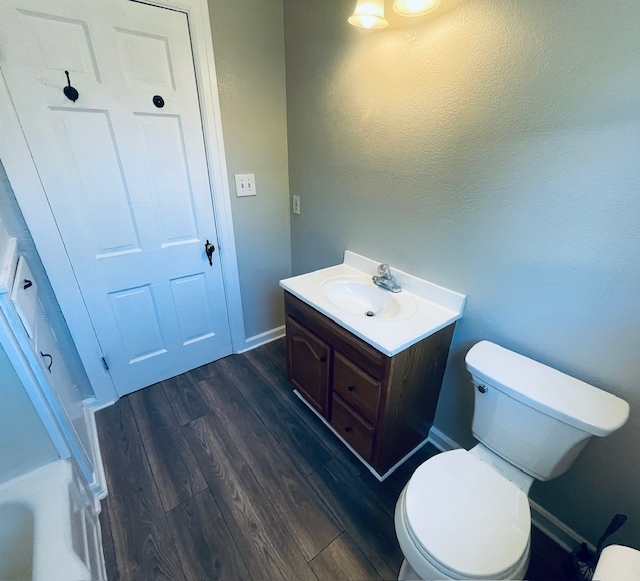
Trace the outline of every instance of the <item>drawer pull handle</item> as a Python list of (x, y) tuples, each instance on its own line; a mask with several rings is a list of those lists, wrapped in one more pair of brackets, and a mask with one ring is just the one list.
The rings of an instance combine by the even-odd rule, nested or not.
[(355, 386), (351, 385), (349, 386), (348, 387), (348, 391), (351, 392), (355, 391)]
[(51, 368), (53, 363), (53, 359), (52, 355), (44, 353), (41, 351), (40, 350), (40, 355), (44, 358), (48, 358), (51, 360), (50, 361), (47, 366), (47, 370), (51, 373)]
[(327, 358), (325, 357), (321, 357), (320, 360), (321, 363), (325, 363), (327, 360)]
[(32, 281), (28, 279), (24, 279), (23, 289), (25, 290), (33, 286), (33, 282)]
[(349, 427), (345, 427), (345, 432), (349, 433), (350, 432), (352, 431), (352, 428), (348, 426)]

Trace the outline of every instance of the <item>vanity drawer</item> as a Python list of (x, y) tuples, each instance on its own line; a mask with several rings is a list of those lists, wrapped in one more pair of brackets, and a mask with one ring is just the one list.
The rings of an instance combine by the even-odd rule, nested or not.
[(374, 428), (364, 420), (343, 401), (337, 394), (333, 394), (332, 405), (332, 417), (331, 424), (336, 430), (362, 457), (365, 461), (370, 462), (371, 460), (374, 432)]
[(372, 424), (376, 423), (380, 393), (380, 383), (371, 377), (339, 353), (335, 352), (333, 379), (333, 388), (347, 404), (354, 408), (367, 420)]

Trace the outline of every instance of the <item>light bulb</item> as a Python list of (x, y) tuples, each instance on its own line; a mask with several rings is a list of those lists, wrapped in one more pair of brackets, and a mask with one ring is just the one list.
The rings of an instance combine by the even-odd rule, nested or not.
[(394, 3), (393, 8), (395, 12), (403, 16), (421, 16), (436, 9), (440, 4), (441, 0), (395, 0)]
[(355, 26), (374, 29), (388, 27), (388, 23), (384, 16), (384, 0), (358, 0), (354, 13), (348, 20), (349, 23)]

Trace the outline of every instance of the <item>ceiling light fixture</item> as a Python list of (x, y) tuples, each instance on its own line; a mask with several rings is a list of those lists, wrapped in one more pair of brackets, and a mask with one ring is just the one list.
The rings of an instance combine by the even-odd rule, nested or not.
[(394, 0), (393, 9), (399, 15), (412, 17), (417, 16), (421, 16), (436, 9), (440, 4), (442, 0)]
[(384, 0), (358, 0), (354, 13), (351, 17), (348, 18), (348, 22), (354, 26), (372, 29), (378, 29), (387, 27), (388, 23), (384, 16)]

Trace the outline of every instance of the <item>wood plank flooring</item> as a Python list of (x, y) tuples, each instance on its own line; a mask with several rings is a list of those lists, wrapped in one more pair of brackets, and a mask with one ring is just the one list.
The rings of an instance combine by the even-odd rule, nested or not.
[[(291, 580), (396, 580), (402, 557), (394, 532), (393, 515), (396, 499), (416, 466), (438, 451), (428, 445), (389, 478), (380, 484), (295, 396), (285, 377), (285, 340), (279, 340), (241, 355), (234, 355), (124, 397), (117, 404), (98, 413), (97, 420), (110, 495), (102, 502), (101, 520), (105, 558), (110, 581), (180, 580), (184, 581)], [(563, 579), (561, 563), (566, 554), (534, 528), (532, 561), (527, 578), (533, 581)]]

